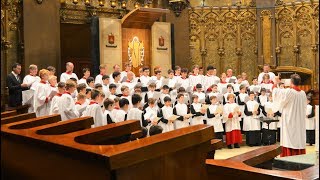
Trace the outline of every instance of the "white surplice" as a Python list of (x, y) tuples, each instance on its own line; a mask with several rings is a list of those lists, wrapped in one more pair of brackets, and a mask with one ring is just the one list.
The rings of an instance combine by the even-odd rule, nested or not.
[(305, 125), (306, 107), (306, 102), (307, 100), (305, 92), (301, 90), (299, 91), (290, 88), (284, 89), (275, 88), (273, 91), (273, 96), (275, 108), (281, 109), (282, 113), (281, 127), (280, 145), (287, 148), (298, 149), (305, 149), (306, 145), (306, 129)]
[(93, 117), (94, 121), (94, 124), (90, 127), (99, 127), (107, 124), (107, 121), (106, 116), (103, 115), (102, 109), (100, 105), (96, 103), (92, 104), (90, 104), (87, 106), (85, 111), (83, 112), (82, 117), (89, 116)]

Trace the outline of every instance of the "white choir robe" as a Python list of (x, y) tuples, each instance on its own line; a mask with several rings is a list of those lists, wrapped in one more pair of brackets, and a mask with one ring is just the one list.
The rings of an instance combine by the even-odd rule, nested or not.
[(214, 96), (218, 98), (217, 99), (219, 103), (223, 103), (223, 99), (224, 97), (221, 93), (217, 92), (211, 92), (206, 95), (209, 97), (209, 100), (210, 100), (210, 97)]
[(173, 89), (175, 86), (177, 82), (177, 79), (173, 77), (173, 78), (170, 79), (170, 77), (168, 83), (168, 87)]
[[(244, 102), (247, 96), (248, 97), (249, 97), (248, 94), (244, 93), (239, 93), (239, 95), (238, 95), (240, 99), (241, 102)], [(244, 105), (239, 105), (241, 113), (240, 119), (241, 118), (245, 117), (244, 110)]]
[[(222, 118), (221, 114), (216, 114), (214, 118), (208, 118), (207, 116), (207, 125), (212, 125), (214, 127), (214, 131), (215, 133), (219, 132), (223, 132), (224, 131), (222, 122)], [(219, 104), (212, 104), (210, 105), (209, 105), (208, 109), (210, 113), (210, 114), (214, 114), (216, 112), (218, 105)]]
[(105, 96), (106, 96), (110, 93), (109, 88), (109, 84), (107, 85), (102, 84), (102, 90)]
[(220, 93), (224, 93), (223, 90), (224, 89), (226, 89), (228, 84), (230, 83), (218, 83), (217, 86), (217, 88)]
[(121, 122), (125, 121), (125, 117), (127, 113), (122, 109), (118, 109), (120, 110), (113, 111), (112, 113), (114, 117), (115, 122)]
[(250, 85), (248, 81), (246, 80), (244, 80), (240, 83), (243, 85), (245, 85), (245, 87), (249, 87)]
[(177, 75), (179, 76), (175, 75), (172, 77), (176, 80), (178, 80), (180, 78), (182, 77), (179, 75)]
[(113, 94), (110, 94), (108, 98), (112, 100), (114, 100), (117, 96)]
[[(120, 81), (123, 81), (121, 80), (125, 77), (127, 77), (127, 71), (122, 71), (120, 75), (121, 77)], [(136, 77), (134, 73), (133, 75), (133, 79), (137, 78)]]
[(205, 93), (201, 92), (194, 92), (193, 95), (197, 95), (198, 97), (198, 101), (201, 103), (205, 103)]
[(34, 93), (34, 109), (37, 117), (44, 116), (45, 116), (49, 115), (50, 107), (48, 103), (48, 91), (49, 93), (51, 92), (50, 90), (51, 88), (49, 84), (45, 84), (41, 82), (41, 83), (38, 84)]
[(273, 98), (276, 109), (281, 109), (281, 113), (282, 113), (281, 117), (280, 142), (280, 146), (287, 148), (296, 149), (305, 149), (306, 145), (306, 128), (305, 124), (306, 112), (306, 102), (307, 100), (305, 92), (301, 90), (300, 91), (293, 89), (284, 89), (274, 88), (273, 91)]
[[(109, 118), (110, 117), (112, 122), (115, 122), (115, 119), (112, 113), (112, 111), (106, 110), (103, 112), (103, 114), (106, 119), (106, 121), (102, 123), (104, 124), (102, 125), (106, 125), (109, 124), (108, 121), (107, 115), (108, 116), (109, 114)], [(107, 123), (108, 124), (105, 124), (103, 123)]]
[(148, 76), (143, 76), (143, 74), (140, 78), (140, 81), (142, 85), (142, 87), (147, 87), (148, 85), (149, 80), (150, 82), (150, 77)]
[(234, 112), (234, 109), (238, 107), (240, 109), (238, 105), (235, 103), (228, 103), (224, 105), (223, 116), (223, 122), (225, 122), (225, 130), (226, 132), (230, 132), (234, 130), (241, 130), (240, 125), (240, 117), (236, 115), (231, 118), (232, 119), (228, 118), (229, 114)]
[(130, 120), (139, 120), (140, 122), (141, 127), (143, 126), (142, 121), (142, 117), (143, 111), (138, 108), (135, 107), (131, 108), (128, 112), (127, 119)]
[[(190, 125), (194, 125), (203, 124), (204, 116), (195, 116), (191, 118), (190, 121)], [(200, 112), (201, 110), (202, 104), (200, 103), (192, 103), (191, 106), (193, 106), (193, 107), (196, 112)]]
[(113, 82), (113, 84), (114, 84), (118, 87), (116, 89), (116, 93), (114, 94), (118, 94), (116, 95), (121, 94), (122, 94), (121, 89), (121, 85), (123, 85), (119, 82)]
[[(162, 112), (163, 118), (168, 120), (169, 121), (168, 119), (173, 115), (173, 108), (170, 106), (164, 106), (161, 108)], [(169, 122), (166, 124), (160, 121), (160, 122), (157, 124), (163, 128), (163, 133), (166, 132), (168, 132), (174, 130), (174, 123), (171, 123)]]
[(270, 80), (274, 81), (275, 75), (273, 72), (269, 72), (267, 73), (261, 72), (258, 76), (258, 83), (261, 84), (262, 83), (264, 74), (269, 74), (270, 78)]
[(129, 89), (130, 94), (133, 94), (134, 90), (134, 86), (137, 84), (132, 80), (133, 81), (126, 80), (128, 81), (122, 82), (122, 85), (120, 86), (127, 86)]
[(126, 96), (121, 96), (120, 99), (124, 98), (128, 100), (129, 102), (128, 110), (129, 108), (130, 110), (133, 106), (132, 103), (132, 99), (130, 95)]
[(202, 84), (202, 77), (199, 75), (195, 75), (193, 74), (189, 76), (190, 85), (193, 89), (197, 84)]
[(260, 95), (258, 96), (260, 103), (261, 104), (259, 105), (264, 106), (267, 101), (268, 103), (268, 96), (266, 95)]
[(228, 92), (224, 94), (223, 97), (226, 103), (227, 103), (229, 102), (228, 98), (227, 98), (229, 94), (233, 94), (235, 98), (234, 98), (236, 101), (236, 97), (234, 93), (232, 92)]
[[(178, 116), (184, 116), (188, 114), (188, 108), (186, 104), (182, 104), (178, 102), (175, 106), (175, 109)], [(175, 120), (174, 123), (175, 129), (179, 129), (184, 127), (188, 127), (189, 125), (189, 119), (187, 119), (182, 121), (180, 120)]]
[(82, 83), (86, 84), (87, 88), (88, 86), (86, 79), (82, 78), (78, 81), (78, 84), (82, 84)]
[(306, 110), (306, 115), (305, 119), (306, 123), (306, 130), (315, 130), (315, 117), (310, 118), (306, 117), (312, 113), (312, 106), (309, 104), (308, 103)]
[(93, 117), (94, 121), (94, 124), (90, 127), (99, 127), (107, 124), (106, 116), (103, 115), (102, 109), (100, 105), (96, 103), (92, 104), (90, 104), (87, 106), (85, 111), (83, 112), (82, 117), (89, 116)]
[(234, 93), (241, 91), (240, 90), (240, 88), (241, 84), (236, 83), (234, 84), (233, 85)]
[[(261, 89), (261, 86), (259, 85), (251, 85), (250, 87), (249, 85), (249, 90), (255, 92), (256, 93), (260, 93)], [(258, 91), (253, 91), (256, 89)]]
[(261, 88), (265, 88), (267, 92), (269, 90), (271, 93), (272, 91), (273, 84), (271, 83), (262, 83), (260, 84)]
[(220, 82), (220, 78), (216, 76), (211, 75), (213, 76), (206, 75), (208, 76), (204, 76), (204, 81), (203, 86), (205, 91), (207, 91), (208, 88), (214, 84), (218, 84)]
[[(47, 93), (47, 97), (48, 96), (53, 92), (55, 92), (57, 95), (58, 91), (58, 89), (55, 85), (54, 87), (50, 85), (50, 87), (49, 85), (50, 89)], [(49, 113), (50, 115), (51, 106), (52, 102), (52, 98), (48, 103), (49, 109)], [(55, 96), (51, 97), (53, 98)]]
[[(274, 113), (278, 112), (277, 111), (273, 111), (273, 106), (274, 106), (273, 102), (268, 101), (267, 103), (266, 101), (264, 108), (267, 113), (268, 108), (269, 109)], [(273, 122), (269, 124), (269, 130), (277, 130), (277, 127), (279, 123), (277, 122)], [(263, 123), (262, 126), (263, 129), (268, 129), (268, 127), (267, 123)], [(279, 116), (278, 118), (280, 118)]]
[(30, 107), (28, 109), (28, 113), (30, 113), (35, 112), (34, 107), (34, 91), (37, 85), (40, 81), (41, 80), (39, 76), (36, 76), (26, 75), (23, 80), (23, 84), (27, 84), (30, 88), (30, 91), (27, 93), (30, 93), (30, 99), (28, 98), (29, 99), (28, 102), (30, 103)]
[[(258, 119), (254, 119), (258, 117), (258, 115), (254, 116), (254, 115), (251, 116), (245, 116), (244, 119), (243, 127), (243, 131), (256, 131), (261, 130), (260, 121)], [(247, 106), (247, 108), (249, 112), (253, 112), (253, 111), (256, 105), (257, 106), (259, 107), (259, 103), (258, 102), (249, 100), (246, 104)]]
[(161, 89), (162, 87), (162, 82), (164, 78), (164, 77), (161, 76), (160, 79), (156, 79), (158, 78), (156, 76), (152, 76), (152, 78), (150, 79), (155, 80), (156, 85), (156, 89)]
[(161, 105), (162, 103), (164, 106), (165, 101), (164, 103), (164, 98), (167, 97), (171, 98), (170, 95), (171, 94), (167, 94), (161, 93), (160, 95), (160, 99)]
[(177, 83), (181, 83), (181, 87), (184, 87), (185, 89), (186, 91), (187, 89), (190, 85), (190, 83), (189, 78), (184, 78), (184, 79), (180, 77), (180, 78), (177, 79)]
[(156, 106), (152, 107), (154, 108), (148, 107), (145, 109), (144, 118), (145, 120), (150, 119), (151, 122), (148, 124), (146, 128), (148, 129), (148, 136), (150, 135), (149, 132), (150, 128), (152, 125), (152, 123), (153, 119), (157, 117), (158, 113), (158, 107)]
[(78, 78), (76, 74), (74, 73), (72, 73), (70, 74), (65, 72), (61, 74), (60, 78), (60, 82), (66, 82), (68, 79), (73, 78), (75, 78), (78, 82)]
[(75, 102), (71, 95), (67, 93), (64, 93), (59, 99), (56, 104), (59, 108), (58, 107), (60, 116), (61, 114), (61, 119), (62, 121), (71, 119), (78, 118), (79, 117), (79, 113), (76, 109), (75, 106)]
[[(94, 84), (99, 84), (97, 83), (103, 84), (102, 77), (104, 75), (100, 74), (96, 76), (95, 79)], [(111, 83), (114, 81), (111, 82), (111, 78), (113, 77), (109, 77), (109, 82)]]
[(85, 102), (82, 104), (81, 104), (77, 102), (76, 101), (75, 106), (76, 109), (79, 113), (80, 118), (83, 114), (83, 113), (86, 109), (88, 105), (88, 104), (89, 103)]

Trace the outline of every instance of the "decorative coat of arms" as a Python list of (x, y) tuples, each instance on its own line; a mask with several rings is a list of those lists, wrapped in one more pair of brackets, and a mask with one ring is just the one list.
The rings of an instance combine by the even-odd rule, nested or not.
[(115, 37), (113, 33), (109, 33), (111, 34), (108, 34), (108, 41), (106, 47), (111, 47), (115, 48), (118, 46), (114, 44), (115, 42)]
[(144, 61), (144, 46), (142, 41), (139, 41), (139, 39), (136, 35), (131, 42), (130, 40), (128, 43), (128, 53), (129, 61), (132, 65), (132, 66), (136, 68), (137, 67), (142, 66)]
[(165, 46), (165, 38), (164, 40), (163, 36), (160, 36), (158, 40), (158, 43), (159, 47), (157, 47), (157, 50), (167, 50), (168, 48), (163, 46)]

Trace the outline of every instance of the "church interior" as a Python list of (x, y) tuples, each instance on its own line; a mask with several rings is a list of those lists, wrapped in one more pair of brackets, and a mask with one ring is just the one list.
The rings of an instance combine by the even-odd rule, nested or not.
[[(23, 0), (1, 0), (1, 174), (4, 179), (109, 179), (125, 180), (140, 179), (246, 179), (251, 178), (274, 179), (319, 179), (319, 29), (319, 0), (313, 0)], [(284, 138), (277, 137), (280, 127), (275, 127), (274, 135), (266, 133), (272, 123), (283, 121), (284, 117), (280, 120), (263, 116), (263, 112), (269, 114), (263, 104), (257, 107), (260, 114), (267, 120), (259, 122), (258, 136), (269, 143), (248, 144), (250, 138), (242, 128), (245, 122), (239, 122), (241, 126), (240, 142), (230, 148), (228, 132), (224, 120), (221, 137), (217, 139), (216, 126), (208, 124), (205, 117), (209, 117), (211, 97), (201, 105), (202, 123), (193, 125), (191, 120), (187, 127), (170, 130), (154, 135), (149, 135), (151, 128), (158, 125), (148, 125), (148, 135), (144, 136), (143, 125), (138, 120), (127, 118), (127, 113), (124, 121), (94, 127), (97, 117), (85, 116), (78, 116), (65, 121), (60, 113), (38, 116), (37, 112), (30, 112), (30, 104), (26, 104), (10, 107), (11, 90), (9, 86), (8, 76), (17, 66), (21, 66), (21, 79), (29, 74), (30, 65), (36, 65), (42, 83), (41, 71), (49, 66), (54, 66), (58, 89), (63, 72), (68, 73), (68, 63), (74, 65), (72, 73), (81, 78), (87, 68), (93, 78), (102, 74), (101, 68), (105, 67), (107, 78), (114, 78), (117, 64), (129, 79), (129, 72), (125, 69), (129, 63), (134, 79), (143, 76), (146, 67), (155, 78), (159, 72), (167, 80), (171, 71), (188, 69), (188, 77), (194, 76), (194, 69), (202, 70), (202, 77), (209, 76), (209, 70), (214, 68), (220, 82), (224, 73), (228, 79), (230, 68), (236, 78), (245, 74), (248, 83), (246, 87), (248, 98), (253, 91), (248, 87), (268, 66), (274, 77), (269, 93), (274, 102), (291, 100), (273, 95), (272, 88), (278, 88), (275, 77), (281, 77), (281, 81), (289, 90), (293, 75), (299, 75), (300, 83), (296, 88), (304, 92), (313, 114), (313, 143), (304, 143), (304, 153), (282, 157)], [(191, 93), (203, 85), (205, 91), (214, 87), (195, 82), (194, 87), (185, 88), (193, 102), (195, 96)], [(150, 85), (159, 82), (150, 80), (145, 88), (147, 96)], [(164, 79), (161, 87), (155, 86), (160, 93), (164, 87)], [(175, 116), (174, 122), (178, 120), (175, 108), (171, 117)], [(242, 108), (239, 118), (248, 114)], [(131, 83), (128, 79), (124, 80), (121, 73), (121, 82)], [(303, 122), (311, 118), (303, 114)], [(197, 112), (186, 119), (196, 118)], [(143, 99), (146, 104), (151, 103), (150, 99)], [(234, 115), (227, 115), (226, 119), (233, 119)], [(156, 120), (168, 119), (163, 115)], [(105, 98), (102, 105), (107, 109)], [(270, 143), (270, 138), (274, 138), (276, 142)], [(147, 109), (142, 119), (146, 119)], [(92, 99), (94, 90), (90, 90)], [(229, 99), (229, 95), (220, 97)], [(158, 101), (163, 96), (159, 93)], [(178, 92), (176, 104), (180, 97)], [(64, 86), (68, 87), (68, 80)], [(22, 98), (26, 98), (22, 91)], [(141, 78), (137, 81), (143, 83)], [(36, 103), (36, 92), (34, 98)]]

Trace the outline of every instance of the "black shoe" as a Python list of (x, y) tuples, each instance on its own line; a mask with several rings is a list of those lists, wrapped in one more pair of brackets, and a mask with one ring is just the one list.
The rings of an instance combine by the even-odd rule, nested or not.
[(228, 145), (228, 147), (227, 145), (228, 149), (233, 149), (232, 145)]
[(234, 144), (234, 148), (240, 148), (239, 144), (237, 143), (238, 144)]

